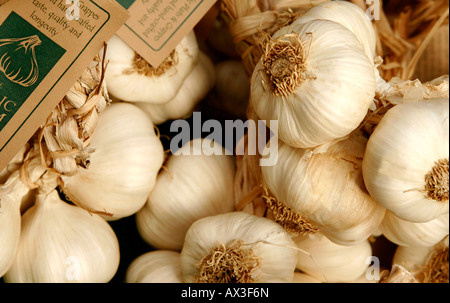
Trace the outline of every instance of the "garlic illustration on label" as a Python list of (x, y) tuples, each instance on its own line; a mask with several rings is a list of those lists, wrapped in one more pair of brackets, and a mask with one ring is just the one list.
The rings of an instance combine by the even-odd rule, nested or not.
[(20, 38), (0, 39), (0, 71), (5, 75), (7, 79), (22, 86), (27, 87), (32, 86), (38, 79), (39, 71), (34, 48), (42, 43), (37, 35), (33, 35), (25, 38)]

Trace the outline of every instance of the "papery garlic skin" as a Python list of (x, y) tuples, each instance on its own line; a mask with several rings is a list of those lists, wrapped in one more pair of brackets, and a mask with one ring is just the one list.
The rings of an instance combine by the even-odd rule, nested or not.
[(61, 200), (56, 189), (48, 193), (38, 194), (36, 198), (36, 203), (22, 217), (22, 230), (17, 254), (13, 264), (4, 277), (6, 282), (13, 283), (105, 283), (110, 281), (115, 274), (118, 268), (120, 256), (118, 240), (114, 232), (107, 222), (99, 216), (88, 212), (76, 206), (70, 205)]
[(337, 245), (324, 236), (314, 235), (313, 237), (307, 236), (297, 239), (296, 244), (302, 251), (298, 252), (296, 268), (323, 282), (338, 283), (347, 282), (351, 282), (359, 278), (367, 270), (369, 263), (367, 261), (372, 255), (372, 249), (368, 240), (362, 242), (356, 245), (348, 246)]
[(181, 270), (181, 264), (180, 253), (178, 252), (166, 250), (155, 250), (141, 255), (130, 264), (127, 270), (125, 280), (126, 283), (182, 283)]
[(400, 219), (391, 212), (387, 211), (384, 219), (380, 226), (380, 230), (387, 239), (400, 246), (427, 247), (435, 245), (449, 234), (449, 218), (448, 214), (444, 214), (427, 222), (420, 223), (416, 223)]
[(353, 32), (363, 46), (366, 53), (369, 59), (374, 59), (376, 52), (376, 35), (372, 24), (365, 12), (359, 6), (347, 1), (328, 1), (326, 2), (318, 3), (292, 23), (297, 24), (305, 23), (311, 20), (318, 19), (322, 19), (337, 22)]
[[(278, 120), (278, 135), (281, 141), (291, 146), (301, 148), (309, 148), (324, 144), (347, 135), (357, 128), (366, 115), (375, 94), (376, 84), (373, 61), (367, 57), (361, 44), (354, 34), (342, 25), (328, 20), (314, 20), (301, 24), (295, 24), (282, 28), (273, 35), (272, 39), (274, 43), (282, 45), (277, 39), (288, 41), (293, 45), (298, 34), (302, 41), (295, 44), (303, 45), (304, 56), (296, 61), (299, 65), (293, 66), (288, 65), (283, 53), (274, 58), (264, 56), (255, 67), (251, 81), (251, 102), (259, 118), (265, 120)], [(286, 84), (287, 87), (293, 89), (292, 93), (274, 92), (274, 82), (269, 79), (268, 73), (275, 79), (287, 79), (296, 75), (300, 77), (296, 85)], [(272, 60), (271, 71), (265, 69), (263, 63)], [(277, 66), (288, 66), (284, 69), (277, 69)], [(295, 59), (290, 60), (291, 64)]]
[(166, 103), (162, 104), (154, 104), (143, 102), (135, 102), (134, 104), (140, 108), (149, 116), (153, 123), (157, 125), (166, 122), (167, 120), (182, 119), (191, 114), (194, 108), (206, 95), (215, 84), (214, 66), (210, 58), (204, 53), (200, 51), (198, 57), (198, 61), (192, 72), (187, 77), (180, 88), (175, 97)]
[(300, 149), (291, 147), (280, 141), (278, 147), (278, 161), (276, 165), (261, 167), (263, 183), (276, 200), (283, 203), (312, 224), (324, 235), (337, 244), (344, 245), (355, 245), (368, 239), (377, 229), (384, 217), (385, 211), (369, 194), (365, 189), (361, 169), (361, 163), (367, 140), (361, 132), (355, 132), (346, 139), (330, 145), (327, 150), (321, 151), (310, 149)]
[(0, 277), (2, 277), (7, 271), (11, 265), (15, 257), (20, 237), (21, 216), (20, 209), (21, 196), (18, 190), (18, 186), (21, 186), (21, 182), (18, 176), (18, 172), (16, 172), (17, 176), (9, 178), (7, 182), (3, 185), (0, 185), (0, 265)]
[[(448, 97), (400, 104), (388, 111), (377, 126), (369, 139), (363, 161), (363, 173), (365, 184), (369, 192), (374, 199), (401, 219), (413, 222), (424, 222), (429, 221), (449, 212), (448, 189), (449, 133), (449, 104)], [(439, 199), (430, 198), (430, 192), (426, 188), (427, 175), (437, 166), (442, 170), (441, 176), (431, 175), (430, 180), (437, 180), (434, 189), (440, 190)]]
[(398, 246), (394, 254), (393, 264), (397, 264), (402, 266), (406, 269), (413, 274), (415, 274), (420, 271), (421, 267), (426, 263), (427, 258), (432, 251), (434, 247), (414, 247)]
[(108, 220), (116, 220), (136, 213), (145, 203), (147, 198), (155, 184), (157, 175), (162, 165), (164, 158), (164, 152), (162, 144), (155, 132), (153, 124), (145, 113), (134, 105), (122, 102), (112, 104), (105, 109), (99, 117), (98, 124), (90, 145), (96, 149), (90, 156), (90, 166), (71, 177), (62, 176), (65, 186), (64, 191), (88, 209), (96, 211), (105, 211), (113, 215), (103, 217)]
[[(233, 211), (234, 209), (233, 190), (235, 170), (234, 157), (225, 155), (225, 151), (220, 144), (214, 145), (214, 154), (206, 155), (197, 150), (197, 146), (211, 144), (212, 140), (199, 138), (192, 140), (180, 148), (175, 155), (171, 155), (158, 177), (155, 185), (145, 205), (136, 215), (136, 219), (138, 230), (142, 238), (153, 247), (160, 249), (181, 250), (185, 239), (185, 234), (192, 223), (201, 218)], [(192, 154), (188, 153), (192, 149)]]
[[(161, 75), (151, 75), (147, 70), (149, 66), (140, 68), (135, 66), (135, 51), (115, 34), (108, 42), (106, 52), (106, 60), (109, 61), (105, 76), (108, 91), (111, 96), (120, 100), (132, 102), (146, 102), (156, 104), (161, 104), (169, 101), (174, 98), (188, 75), (194, 67), (198, 58), (199, 49), (194, 32), (192, 31), (186, 35), (174, 49), (174, 62), (167, 67)], [(142, 64), (148, 65), (150, 64), (141, 61)]]
[[(196, 266), (203, 258), (209, 256), (217, 246), (230, 247), (227, 245), (241, 241), (241, 249), (250, 249), (252, 256), (258, 260), (258, 265), (250, 271), (250, 283), (291, 282), (294, 275), (297, 251), (294, 243), (288, 234), (280, 225), (269, 219), (242, 212), (233, 212), (200, 219), (192, 224), (186, 235), (186, 239), (181, 254), (182, 276), (185, 283), (195, 283), (199, 280), (200, 270)], [(229, 275), (231, 282), (238, 277)], [(215, 282), (214, 278), (207, 282)]]

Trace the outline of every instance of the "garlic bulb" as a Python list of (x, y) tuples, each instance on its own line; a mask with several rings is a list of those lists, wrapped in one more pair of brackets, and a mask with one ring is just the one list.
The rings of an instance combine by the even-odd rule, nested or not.
[[(211, 144), (211, 139), (193, 139), (178, 150), (177, 154), (170, 156), (165, 165), (165, 169), (160, 172), (155, 185), (145, 205), (136, 215), (136, 219), (138, 230), (143, 239), (152, 246), (159, 249), (181, 250), (185, 239), (185, 235), (189, 227), (197, 220), (204, 217), (234, 211), (233, 189), (235, 169), (233, 157), (224, 155), (223, 147), (218, 144), (214, 145), (214, 154), (208, 155), (195, 151), (197, 147), (206, 144)], [(192, 148), (193, 154), (187, 154)]]
[(99, 117), (98, 124), (90, 145), (96, 149), (90, 156), (90, 166), (86, 169), (80, 170), (74, 176), (62, 176), (64, 183), (64, 192), (72, 200), (92, 211), (105, 211), (113, 216), (103, 216), (108, 220), (116, 220), (136, 213), (145, 203), (147, 198), (155, 184), (157, 175), (163, 163), (164, 155), (162, 143), (156, 135), (153, 124), (143, 111), (131, 104), (121, 102), (113, 103), (105, 109)]
[(206, 95), (214, 85), (215, 81), (214, 68), (212, 61), (207, 55), (200, 51), (198, 57), (198, 61), (193, 71), (189, 74), (177, 93), (175, 97), (168, 102), (163, 104), (154, 104), (143, 102), (135, 102), (134, 104), (146, 112), (154, 124), (161, 124), (171, 119), (181, 119), (191, 114), (194, 108)]
[(394, 254), (393, 263), (404, 267), (412, 274), (413, 274), (418, 281), (424, 283), (449, 283), (449, 244), (448, 236), (434, 246), (426, 247), (409, 247), (399, 246)]
[[(330, 145), (327, 149), (322, 151), (307, 149), (294, 148), (280, 142), (278, 146), (278, 161), (275, 165), (261, 167), (263, 184), (268, 189), (271, 199), (288, 207), (294, 216), (299, 216), (298, 227), (300, 230), (305, 226), (307, 230), (315, 231), (311, 226), (334, 242), (341, 245), (353, 245), (364, 241), (375, 233), (385, 214), (385, 209), (377, 204), (365, 189), (361, 169), (361, 164), (367, 140), (361, 132), (355, 132), (346, 139)], [(283, 214), (287, 208), (280, 206), (275, 211)]]
[(123, 101), (136, 102), (144, 102), (160, 104), (168, 102), (175, 97), (178, 91), (187, 77), (192, 71), (197, 61), (199, 50), (195, 35), (193, 31), (185, 36), (166, 59), (156, 68), (153, 67), (117, 36), (115, 34), (108, 42), (106, 52), (106, 60), (109, 61), (105, 76), (108, 92), (114, 97)]
[(314, 147), (344, 137), (356, 129), (366, 115), (375, 94), (376, 85), (373, 61), (367, 57), (361, 44), (354, 34), (342, 25), (329, 20), (313, 20), (308, 22), (284, 27), (277, 31), (265, 45), (263, 55), (253, 71), (251, 82), (251, 102), (258, 117), (264, 120), (278, 120), (278, 135), (281, 141), (293, 147), (305, 148)]
[(37, 35), (33, 35), (25, 38), (18, 38), (0, 39), (0, 72), (4, 74), (7, 79), (12, 82), (20, 85), (26, 87), (32, 86), (38, 80), (39, 72), (35, 51), (35, 47), (42, 43)]
[[(29, 200), (34, 199), (34, 192), (30, 189), (31, 183), (35, 182), (44, 174), (45, 170), (40, 164), (40, 158), (34, 158), (21, 170), (15, 170), (9, 177), (4, 184), (0, 185), (0, 273), (0, 278), (4, 275), (12, 264), (15, 257), (19, 242), (21, 229), (21, 211), (22, 205), (27, 204)], [(27, 179), (26, 184), (21, 180)]]
[(404, 103), (391, 108), (384, 116), (373, 132), (368, 142), (362, 166), (364, 179), (368, 191), (375, 200), (401, 219), (413, 222), (425, 222), (449, 213), (449, 98), (435, 98), (428, 100)]
[(93, 283), (104, 283), (109, 281), (116, 273), (119, 263), (119, 244), (114, 232), (107, 222), (99, 216), (88, 212), (78, 207), (68, 204), (61, 200), (56, 189), (49, 192), (38, 194), (34, 205), (22, 216), (22, 230), (17, 255), (11, 267), (4, 277), (6, 282), (15, 283), (60, 283), (64, 282)]
[(222, 282), (253, 283), (291, 282), (294, 275), (297, 251), (294, 243), (288, 234), (282, 227), (271, 220), (242, 212), (232, 212), (214, 216), (206, 217), (198, 220), (189, 228), (181, 254), (182, 277), (185, 283), (201, 282), (222, 283)]
[(297, 24), (305, 23), (311, 20), (318, 19), (330, 20), (338, 23), (344, 26), (348, 29), (353, 32), (363, 46), (366, 54), (370, 60), (375, 59), (376, 43), (376, 35), (372, 24), (365, 12), (359, 6), (347, 1), (325, 1), (317, 4), (292, 23)]
[(384, 219), (380, 226), (380, 230), (387, 239), (396, 244), (402, 246), (427, 247), (435, 245), (449, 234), (449, 218), (448, 214), (444, 214), (427, 222), (419, 223), (410, 222), (399, 218), (389, 211), (387, 211)]
[(156, 250), (144, 254), (135, 259), (130, 265), (127, 270), (125, 280), (126, 283), (182, 283), (181, 270), (181, 261), (180, 254), (181, 253), (167, 250)]
[(13, 262), (17, 249), (20, 237), (20, 233), (21, 215), (20, 210), (21, 200), (21, 196), (17, 188), (23, 186), (18, 176), (18, 172), (16, 172), (16, 176), (10, 177), (5, 184), (0, 186), (0, 266), (0, 277), (2, 277), (7, 271)]
[(306, 252), (298, 251), (296, 268), (323, 282), (339, 283), (346, 282), (351, 282), (359, 278), (367, 269), (370, 263), (366, 262), (372, 255), (372, 249), (368, 239), (356, 245), (348, 246), (344, 246), (336, 244), (324, 237), (319, 234), (312, 236), (307, 236), (296, 239), (296, 243), (299, 248)]

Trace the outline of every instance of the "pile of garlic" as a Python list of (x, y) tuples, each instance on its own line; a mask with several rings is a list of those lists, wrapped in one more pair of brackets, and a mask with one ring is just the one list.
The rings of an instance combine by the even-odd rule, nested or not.
[[(388, 82), (381, 78), (377, 69), (380, 63), (375, 50), (376, 39), (371, 22), (359, 7), (346, 1), (331, 1), (318, 4), (289, 25), (285, 26), (261, 43), (263, 54), (252, 73), (250, 103), (258, 120), (278, 120), (278, 137), (272, 137), (267, 143), (267, 149), (274, 145), (274, 139), (278, 147), (278, 160), (275, 165), (260, 167), (261, 195), (267, 207), (267, 216), (281, 225), (294, 237), (318, 237), (336, 245), (354, 249), (381, 235), (398, 247), (433, 247), (449, 235), (449, 138), (449, 122), (448, 75), (429, 82), (392, 80)], [(326, 281), (326, 266), (320, 267), (309, 259), (309, 265), (299, 269), (317, 279)], [(318, 253), (306, 245), (305, 251), (317, 259), (328, 250), (323, 242)], [(381, 109), (385, 112), (371, 129), (367, 127), (367, 121)], [(348, 271), (341, 271), (339, 278), (331, 275), (330, 281), (345, 281)], [(361, 264), (360, 275), (368, 268), (367, 258), (371, 256), (366, 254), (366, 259)], [(333, 258), (328, 256), (327, 261), (332, 262)]]
[[(115, 220), (134, 215), (144, 204), (155, 184), (164, 160), (163, 146), (150, 118), (135, 105), (128, 103), (107, 103), (92, 125), (81, 125), (89, 128), (89, 139), (81, 145), (89, 144), (89, 157), (84, 158), (83, 164), (75, 167), (69, 174), (60, 169), (60, 159), (76, 162), (81, 148), (75, 153), (66, 152), (62, 157), (52, 149), (55, 142), (70, 144), (77, 135), (70, 131), (68, 136), (58, 135), (58, 130), (66, 135), (67, 128), (56, 126), (56, 137), (44, 135), (53, 124), (46, 122), (1, 172), (0, 195), (0, 239), (2, 244), (0, 250), (0, 275), (5, 282), (44, 283), (107, 283), (117, 274), (121, 258), (118, 238), (108, 221)], [(109, 96), (100, 79), (91, 78), (90, 86), (95, 93), (101, 86), (105, 96)], [(71, 98), (77, 90), (78, 81), (65, 98)], [(64, 100), (57, 106), (63, 115), (66, 111)]]
[[(426, 83), (396, 79), (386, 82), (378, 73), (377, 40), (373, 25), (362, 9), (348, 1), (321, 1), (272, 35), (264, 34), (260, 43), (263, 53), (250, 78), (233, 50), (221, 52), (220, 59), (214, 59), (192, 31), (178, 44), (159, 67), (154, 68), (115, 34), (100, 53), (107, 61), (104, 77), (87, 77), (89, 91), (100, 91), (98, 101), (89, 114), (84, 113), (85, 102), (75, 104), (87, 87), (78, 85), (69, 92), (59, 110), (0, 173), (0, 276), (6, 282), (108, 282), (118, 275), (119, 264), (126, 268), (124, 283), (376, 283), (396, 280), (399, 273), (409, 282), (448, 282), (449, 186), (449, 117), (448, 75)], [(264, 120), (278, 120), (277, 134), (270, 139), (261, 154), (267, 154), (276, 139), (278, 161), (273, 165), (258, 167), (256, 179), (260, 181), (253, 193), (265, 207), (237, 209), (236, 176), (241, 173), (235, 156), (226, 155), (222, 145), (207, 138), (195, 138), (170, 153), (164, 149), (159, 128), (167, 121), (187, 118), (211, 95), (218, 98), (211, 105), (218, 112)], [(124, 265), (120, 242), (111, 224), (118, 224), (127, 217), (132, 219), (136, 233), (149, 250)], [(380, 266), (374, 248), (381, 237), (397, 247), (388, 268)], [(83, 113), (59, 126), (54, 124), (66, 110), (64, 104), (70, 107), (70, 113)], [(79, 132), (73, 131), (79, 124), (85, 128)], [(73, 140), (64, 140), (66, 131)]]

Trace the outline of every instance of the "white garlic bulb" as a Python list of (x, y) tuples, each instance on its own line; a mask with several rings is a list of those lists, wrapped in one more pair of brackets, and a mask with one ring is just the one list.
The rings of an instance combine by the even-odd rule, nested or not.
[(105, 109), (99, 117), (98, 124), (90, 145), (96, 149), (90, 156), (90, 164), (87, 169), (79, 170), (74, 176), (62, 176), (65, 185), (64, 192), (83, 206), (93, 211), (105, 211), (113, 215), (103, 217), (108, 220), (116, 220), (136, 213), (145, 203), (147, 198), (155, 184), (157, 175), (162, 165), (164, 158), (164, 152), (162, 144), (155, 132), (153, 124), (145, 113), (134, 105), (122, 102), (112, 104)]
[(265, 46), (262, 58), (256, 65), (252, 75), (250, 100), (258, 117), (263, 120), (278, 120), (278, 135), (281, 141), (293, 147), (308, 148), (324, 144), (347, 135), (357, 128), (366, 115), (375, 94), (376, 84), (373, 61), (367, 57), (360, 42), (353, 33), (342, 25), (329, 20), (312, 20), (302, 24), (294, 24), (282, 28), (276, 32)]
[(364, 274), (370, 263), (366, 262), (372, 255), (372, 249), (368, 239), (356, 245), (348, 246), (344, 246), (336, 244), (325, 237), (319, 234), (312, 236), (307, 236), (296, 239), (296, 243), (299, 248), (305, 252), (298, 251), (296, 268), (323, 282), (338, 283), (347, 282), (351, 282), (357, 279)]
[(16, 172), (16, 176), (11, 176), (5, 184), (0, 186), (0, 266), (0, 277), (2, 277), (7, 271), (13, 262), (17, 249), (20, 237), (20, 233), (21, 215), (20, 211), (21, 195), (17, 192), (18, 187), (23, 185), (18, 177), (18, 172)]
[(114, 232), (107, 222), (99, 216), (88, 212), (76, 206), (71, 205), (61, 200), (56, 189), (49, 192), (38, 194), (34, 205), (26, 211), (22, 218), (22, 230), (16, 257), (11, 267), (4, 277), (6, 282), (13, 283), (61, 283), (65, 282), (82, 283), (104, 283), (110, 281), (117, 271), (120, 257), (118, 240)]
[(106, 51), (106, 59), (108, 63), (105, 75), (105, 79), (108, 91), (111, 96), (123, 101), (136, 102), (147, 102), (155, 104), (165, 103), (174, 98), (185, 80), (192, 71), (197, 61), (199, 50), (195, 34), (192, 30), (180, 42), (160, 66), (155, 69), (122, 40), (116, 34), (108, 41)]
[(435, 245), (428, 247), (409, 247), (399, 246), (395, 252), (393, 260), (393, 264), (400, 265), (409, 271), (419, 282), (426, 283), (449, 283), (449, 239), (446, 237)]
[(146, 112), (154, 124), (160, 124), (171, 119), (181, 119), (191, 114), (194, 108), (206, 95), (214, 85), (215, 81), (214, 67), (212, 61), (207, 55), (200, 51), (198, 57), (198, 61), (192, 72), (187, 77), (178, 91), (175, 97), (168, 102), (163, 104), (154, 104), (143, 102), (135, 102), (134, 104)]
[(346, 139), (330, 145), (326, 150), (318, 152), (314, 150), (294, 148), (280, 142), (278, 146), (278, 160), (275, 165), (261, 167), (263, 184), (269, 190), (269, 195), (285, 205), (295, 214), (304, 219), (299, 221), (300, 227), (308, 222), (324, 235), (334, 242), (341, 245), (353, 245), (364, 241), (376, 232), (384, 217), (385, 211), (369, 194), (364, 187), (364, 181), (362, 177), (361, 164), (367, 140), (361, 132), (355, 132)]
[(156, 250), (144, 254), (135, 259), (129, 266), (126, 272), (125, 283), (182, 283), (181, 270), (181, 262), (180, 253), (178, 252), (167, 250)]
[(363, 175), (366, 186), (370, 194), (374, 199), (401, 219), (413, 222), (425, 222), (449, 213), (449, 98), (436, 98), (427, 100), (399, 104), (389, 110), (384, 116), (373, 132), (369, 139), (363, 161)]
[(34, 193), (27, 185), (22, 182), (23, 174), (27, 173), (28, 182), (34, 183), (44, 174), (45, 170), (40, 164), (40, 158), (33, 158), (29, 164), (24, 167), (23, 171), (15, 170), (8, 178), (4, 184), (0, 185), (0, 273), (0, 278), (4, 275), (12, 264), (15, 257), (19, 242), (21, 230), (21, 211), (22, 205), (27, 204), (29, 200), (34, 200)]
[(427, 222), (420, 223), (416, 223), (400, 219), (391, 212), (387, 211), (383, 221), (380, 225), (380, 230), (387, 239), (396, 244), (402, 246), (425, 247), (433, 246), (446, 237), (449, 233), (449, 218), (448, 214), (444, 214)]
[(242, 212), (232, 212), (230, 213), (207, 217), (198, 220), (189, 228), (181, 254), (182, 277), (185, 283), (202, 282), (220, 283), (225, 282), (252, 283), (291, 282), (294, 275), (297, 251), (294, 243), (288, 234), (280, 225), (269, 219)]
[(369, 59), (375, 59), (376, 43), (376, 38), (375, 31), (371, 22), (365, 12), (359, 6), (347, 1), (325, 1), (327, 2), (322, 2), (315, 5), (304, 14), (292, 23), (297, 24), (305, 23), (311, 20), (318, 19), (322, 19), (337, 22), (353, 32), (363, 46), (366, 53)]
[[(224, 155), (224, 148), (219, 144), (215, 143), (212, 156), (204, 154), (196, 148), (206, 144), (211, 144), (212, 140), (198, 138), (191, 141), (181, 147), (175, 154), (170, 156), (165, 165), (165, 169), (160, 172), (156, 184), (145, 205), (136, 215), (136, 219), (138, 230), (143, 239), (152, 246), (159, 249), (181, 250), (185, 239), (185, 235), (189, 227), (197, 220), (204, 217), (234, 211), (233, 192), (235, 168), (233, 156)], [(188, 154), (191, 149), (193, 154)]]

